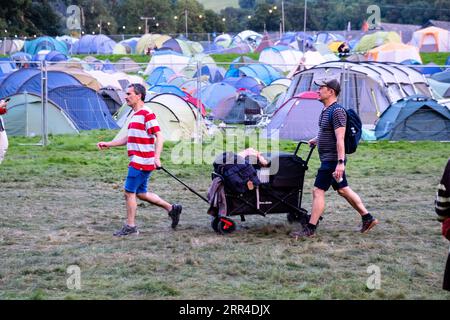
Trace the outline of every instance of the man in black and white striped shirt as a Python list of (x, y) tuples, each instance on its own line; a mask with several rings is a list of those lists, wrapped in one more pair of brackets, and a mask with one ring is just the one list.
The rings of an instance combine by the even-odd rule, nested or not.
[(303, 227), (303, 230), (291, 232), (291, 235), (296, 238), (301, 237), (311, 237), (315, 235), (316, 227), (325, 207), (325, 193), (330, 186), (346, 199), (349, 203), (362, 217), (362, 226), (360, 232), (365, 233), (375, 226), (379, 222), (367, 210), (358, 194), (353, 191), (348, 185), (345, 173), (345, 166), (346, 162), (345, 153), (345, 144), (344, 140), (347, 120), (347, 114), (344, 108), (337, 103), (337, 97), (340, 92), (340, 83), (335, 79), (331, 79), (314, 83), (319, 86), (319, 99), (324, 105), (319, 121), (319, 131), (318, 136), (309, 141), (310, 145), (317, 145), (321, 164), (314, 184), (312, 210), (309, 223)]

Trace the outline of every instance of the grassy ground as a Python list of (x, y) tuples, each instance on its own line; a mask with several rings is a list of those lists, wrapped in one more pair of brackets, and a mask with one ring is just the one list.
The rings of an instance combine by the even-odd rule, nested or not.
[[(111, 234), (124, 222), (125, 208), (121, 191), (127, 162), (124, 148), (118, 148), (100, 152), (95, 149), (95, 142), (112, 138), (115, 132), (95, 131), (74, 137), (50, 137), (51, 144), (47, 147), (25, 145), (38, 140), (12, 138), (6, 160), (0, 167), (1, 190), (0, 209), (3, 217), (0, 221), (0, 299), (277, 299), (449, 299), (450, 295), (441, 290), (442, 279), (448, 244), (440, 235), (433, 208), (435, 189), (448, 156), (449, 145), (441, 143), (388, 143), (362, 144), (357, 153), (351, 156), (348, 168), (349, 181), (381, 223), (365, 236), (355, 231), (360, 219), (341, 198), (332, 192), (328, 193), (325, 218), (320, 225), (317, 238), (296, 241), (288, 237), (288, 233), (299, 226), (287, 224), (285, 215), (248, 216), (245, 223), (238, 222), (239, 230), (228, 236), (217, 235), (211, 229), (206, 204), (163, 172), (155, 172), (150, 188), (165, 199), (182, 203), (184, 208), (180, 224), (176, 231), (171, 230), (169, 220), (163, 210), (141, 202), (138, 208), (139, 237), (116, 239)], [(211, 164), (173, 165), (171, 159), (175, 144), (165, 143), (163, 164), (204, 195), (210, 183)], [(311, 188), (318, 160), (315, 152), (306, 175), (303, 207), (309, 211), (311, 207)], [(372, 291), (366, 288), (367, 268), (374, 263), (381, 269), (381, 289)], [(66, 285), (67, 267), (75, 264), (81, 268), (81, 290), (69, 290)], [(295, 143), (284, 142), (280, 148), (291, 153)]]

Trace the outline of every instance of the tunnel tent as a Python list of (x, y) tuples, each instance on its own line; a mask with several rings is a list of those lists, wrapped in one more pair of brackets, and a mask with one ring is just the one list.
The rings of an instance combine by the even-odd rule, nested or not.
[[(25, 93), (18, 93), (10, 97), (11, 99), (8, 105), (8, 112), (3, 117), (8, 134), (12, 136), (25, 136), (30, 137), (42, 135), (42, 102), (41, 97), (35, 94)], [(47, 102), (47, 133), (52, 135), (63, 134), (78, 134), (79, 132), (74, 124), (63, 109), (50, 100)]]

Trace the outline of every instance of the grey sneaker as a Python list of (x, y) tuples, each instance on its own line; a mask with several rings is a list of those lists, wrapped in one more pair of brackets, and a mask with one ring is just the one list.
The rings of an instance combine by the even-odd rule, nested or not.
[(182, 211), (182, 206), (179, 204), (173, 204), (172, 207), (172, 209), (168, 214), (172, 221), (171, 227), (174, 229), (175, 229), (179, 222), (179, 218)]
[(294, 240), (298, 240), (298, 238), (311, 238), (315, 237), (315, 230), (313, 230), (309, 227), (306, 225), (302, 230), (294, 231), (290, 233), (290, 236), (294, 238), (296, 239)]
[(361, 233), (366, 233), (371, 229), (378, 224), (378, 220), (374, 218), (372, 219), (367, 221), (363, 221), (362, 224), (362, 226), (360, 230)]
[(130, 235), (138, 235), (139, 233), (137, 226), (132, 227), (126, 224), (120, 230), (116, 231), (113, 235), (118, 237)]

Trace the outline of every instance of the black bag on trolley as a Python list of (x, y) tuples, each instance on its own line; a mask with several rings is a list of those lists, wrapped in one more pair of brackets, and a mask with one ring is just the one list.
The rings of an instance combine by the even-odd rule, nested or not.
[(255, 186), (259, 186), (260, 184), (255, 167), (246, 159), (232, 152), (226, 152), (216, 157), (213, 165), (215, 173), (219, 174), (222, 178), (226, 189), (233, 193), (244, 193), (250, 190)]

